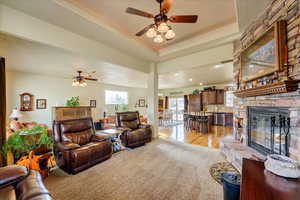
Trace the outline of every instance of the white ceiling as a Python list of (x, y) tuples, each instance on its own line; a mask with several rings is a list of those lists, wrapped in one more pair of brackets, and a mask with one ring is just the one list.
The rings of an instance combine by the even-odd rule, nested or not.
[[(92, 57), (83, 56), (57, 48), (3, 34), (0, 34), (0, 55), (6, 58), (8, 70), (32, 73), (44, 75), (55, 76), (72, 79), (71, 78), (75, 75), (77, 70), (82, 70), (90, 72), (95, 70), (96, 72), (95, 77), (97, 77), (101, 83), (109, 84), (132, 87), (136, 87), (147, 88), (147, 74), (142, 72), (116, 65), (106, 63)], [(231, 62), (219, 68), (216, 68), (212, 65), (196, 67), (191, 69), (159, 74), (159, 89), (188, 87), (198, 85), (202, 83), (205, 85), (229, 82), (233, 79), (233, 66)], [(194, 81), (190, 81), (191, 77)]]
[[(233, 0), (175, 0), (171, 10), (168, 14), (168, 16), (177, 15), (198, 15), (198, 22), (195, 24), (169, 23), (177, 34), (174, 40), (161, 44), (156, 44), (145, 36), (138, 38), (140, 40), (148, 46), (155, 50), (163, 49), (163, 48), (192, 37), (235, 22), (236, 20), (234, 2)], [(129, 14), (125, 12), (127, 7), (131, 7), (151, 13), (155, 15), (159, 13), (159, 4), (154, 0), (67, 0), (80, 8), (100, 17), (104, 21), (124, 33), (132, 37), (136, 37), (135, 34), (136, 33), (153, 22), (153, 20), (151, 19)]]
[[(137, 38), (135, 33), (150, 23), (151, 19), (126, 14), (125, 11), (128, 6), (155, 13), (158, 5), (155, 0), (49, 0), (45, 1), (37, 0), (0, 0), (3, 4), (71, 32), (101, 43), (125, 53), (135, 59), (140, 59), (146, 62), (160, 62), (174, 59), (205, 50), (227, 43), (231, 43), (236, 37), (235, 18), (234, 0), (175, 0), (170, 15), (199, 14), (199, 22), (195, 24), (172, 24), (177, 35), (174, 41), (158, 46), (145, 37)], [(112, 64), (96, 58), (81, 55), (58, 48), (6, 35), (0, 34), (0, 55), (6, 57), (9, 70), (13, 70), (48, 75), (56, 75), (66, 78), (72, 77), (78, 68), (89, 71), (97, 70), (97, 76), (102, 83), (135, 87), (147, 87), (147, 74), (122, 66)], [(199, 85), (199, 83), (212, 84), (228, 82), (233, 79), (232, 68), (230, 64), (218, 69), (214, 69), (213, 64), (199, 66), (192, 68), (188, 66), (180, 71), (178, 76), (174, 76), (179, 66), (174, 66), (174, 71), (159, 75), (159, 88), (173, 88)], [(206, 58), (199, 57), (191, 62), (197, 62)], [(192, 78), (192, 83), (188, 80)]]
[(204, 85), (208, 85), (224, 83), (232, 82), (233, 78), (233, 65), (232, 63), (229, 63), (222, 65), (218, 68), (215, 67), (215, 65), (210, 65), (198, 67), (186, 70), (183, 70), (176, 72), (160, 74), (159, 77), (159, 85), (160, 89), (173, 88), (178, 88), (194, 86), (199, 86), (200, 83)]
[(2, 34), (0, 34), (0, 55), (6, 58), (6, 63), (9, 71), (16, 71), (53, 76), (57, 76), (63, 78), (67, 78), (71, 79), (76, 73), (77, 70), (83, 70), (89, 72), (96, 70), (95, 77), (99, 78), (99, 82), (109, 84), (132, 87), (136, 87), (147, 88), (147, 74), (145, 73), (120, 66), (106, 63), (92, 57), (81, 56), (61, 49), (37, 43)]

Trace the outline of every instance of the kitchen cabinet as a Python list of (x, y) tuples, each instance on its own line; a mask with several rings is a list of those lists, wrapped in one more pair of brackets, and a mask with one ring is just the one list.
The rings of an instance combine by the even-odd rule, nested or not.
[(224, 104), (224, 92), (225, 94), (224, 90), (215, 90), (211, 91), (204, 91), (202, 92), (203, 100), (203, 105), (211, 105)]
[(191, 94), (193, 95), (189, 95), (188, 102), (188, 108), (189, 112), (200, 112), (202, 109), (202, 101), (201, 94)]
[(223, 105), (224, 105), (225, 101), (225, 91), (223, 90), (216, 90), (216, 104)]

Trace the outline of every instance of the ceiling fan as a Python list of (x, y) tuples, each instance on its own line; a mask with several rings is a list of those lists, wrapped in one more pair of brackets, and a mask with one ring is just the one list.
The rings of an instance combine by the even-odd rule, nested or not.
[(154, 19), (154, 23), (149, 25), (136, 34), (136, 36), (141, 36), (145, 34), (150, 38), (154, 38), (154, 42), (159, 43), (163, 42), (165, 37), (166, 40), (170, 40), (174, 39), (175, 35), (175, 33), (172, 29), (167, 23), (167, 22), (178, 23), (196, 23), (199, 16), (195, 15), (177, 15), (169, 17), (167, 15), (171, 8), (173, 3), (173, 0), (156, 0), (160, 5), (160, 9), (159, 14), (155, 15), (149, 13), (144, 11), (129, 7), (126, 10), (127, 13), (140, 16)]
[(96, 73), (96, 71), (94, 71), (90, 73), (81, 71), (82, 70), (79, 70), (77, 71), (78, 75), (74, 77), (73, 76), (73, 81), (72, 85), (75, 86), (77, 86), (86, 87), (87, 85), (86, 81), (88, 80), (89, 81), (98, 81), (98, 79), (94, 78), (93, 78), (92, 74)]

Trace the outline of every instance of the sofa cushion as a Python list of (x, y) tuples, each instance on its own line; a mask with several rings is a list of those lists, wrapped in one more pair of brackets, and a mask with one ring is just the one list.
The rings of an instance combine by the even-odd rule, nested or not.
[(69, 142), (81, 145), (84, 145), (90, 142), (91, 138), (93, 134), (91, 129), (90, 129), (82, 131), (73, 133), (67, 133), (63, 134), (62, 140), (67, 143)]
[(79, 121), (73, 121), (65, 122), (62, 124), (61, 125), (61, 132), (63, 133), (78, 132), (86, 130), (91, 129), (93, 126), (91, 122), (92, 121), (86, 120), (83, 120)]
[(134, 130), (137, 129), (139, 124), (138, 125), (138, 120), (133, 120), (135, 121), (121, 121), (121, 125), (122, 127), (126, 127)]

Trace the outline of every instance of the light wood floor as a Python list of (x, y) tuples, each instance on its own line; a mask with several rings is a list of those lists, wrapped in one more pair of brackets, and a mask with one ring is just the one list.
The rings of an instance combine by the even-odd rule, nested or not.
[(176, 125), (178, 126), (166, 127), (160, 127), (159, 130), (159, 137), (163, 139), (170, 139), (178, 141), (185, 143), (197, 145), (211, 148), (215, 149), (219, 149), (220, 147), (220, 139), (226, 136), (232, 135), (232, 127), (214, 126), (213, 125), (211, 133), (205, 134), (194, 131), (188, 131), (184, 129), (183, 125)]

